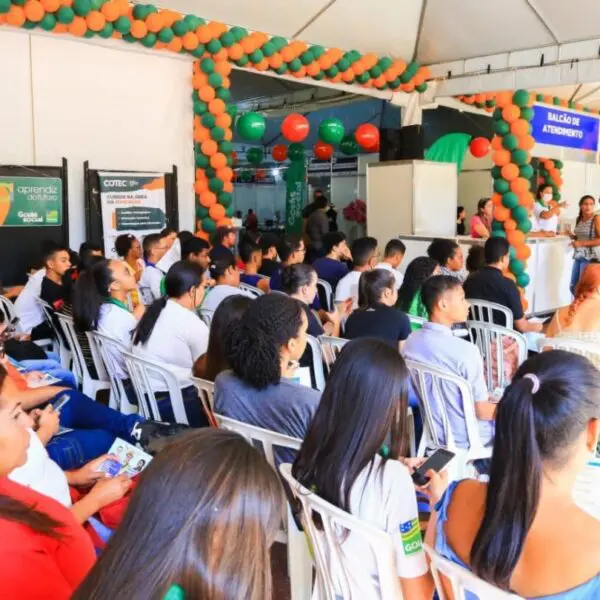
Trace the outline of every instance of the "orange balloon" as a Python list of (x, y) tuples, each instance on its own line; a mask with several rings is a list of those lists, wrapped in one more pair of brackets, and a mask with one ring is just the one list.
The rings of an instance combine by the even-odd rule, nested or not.
[(505, 91), (501, 91), (496, 94), (496, 103), (498, 107), (503, 108), (508, 105), (512, 103), (512, 92)]
[(520, 118), (520, 108), (512, 104), (507, 104), (502, 110), (502, 116), (506, 122), (512, 123)]
[(199, 195), (208, 190), (208, 182), (205, 178), (204, 180), (198, 180), (195, 182), (194, 189), (196, 194)]
[(507, 239), (511, 245), (516, 246), (514, 247), (520, 246), (524, 244), (526, 238), (523, 232), (519, 230), (514, 230), (516, 231), (507, 232)]
[(209, 102), (215, 99), (216, 94), (215, 89), (208, 85), (205, 85), (198, 90), (198, 95), (201, 100), (205, 102)]
[(203, 142), (201, 146), (202, 153), (208, 156), (212, 156), (217, 153), (218, 149), (217, 143), (213, 140), (208, 139)]
[(233, 186), (232, 182), (225, 182), (223, 190), (225, 192), (232, 193), (233, 191)]
[(117, 20), (120, 16), (120, 10), (118, 4), (115, 2), (109, 1), (102, 5), (101, 11), (105, 18), (107, 22), (113, 22)]
[(218, 37), (224, 33), (228, 30), (227, 26), (224, 23), (216, 21), (211, 21), (213, 22), (208, 23), (208, 27), (214, 38)]
[(505, 231), (513, 231), (517, 228), (517, 224), (515, 220), (508, 218), (504, 223), (504, 227)]
[(209, 215), (213, 220), (218, 221), (224, 218), (226, 213), (225, 212), (225, 207), (220, 204), (216, 203), (209, 208)]
[(102, 13), (98, 11), (90, 11), (86, 18), (87, 25), (90, 30), (96, 32), (101, 31), (104, 27), (106, 23), (106, 19)]
[(514, 282), (516, 282), (516, 278), (514, 274), (512, 272), (508, 271), (507, 270), (504, 274), (504, 276)]
[[(325, 54), (318, 59), (318, 63), (321, 69), (324, 70), (331, 68), (332, 64), (333, 64), (331, 59)], [(282, 51), (282, 55), (284, 59), (285, 60), (285, 56), (283, 56), (283, 52)]]
[(523, 206), (528, 209), (533, 208), (535, 202), (533, 196), (530, 191), (525, 192), (520, 192), (518, 195), (519, 200), (519, 204)]
[(199, 73), (195, 75), (194, 74), (192, 81), (193, 88), (198, 90), (199, 89), (207, 85), (208, 80), (207, 76), (203, 73)]
[[(252, 34), (258, 46), (261, 46), (268, 42), (269, 40), (268, 36), (263, 32), (257, 31)], [(302, 51), (304, 51), (305, 47)]]
[(413, 82), (409, 82), (401, 85), (401, 88), (404, 92), (409, 93), (413, 92), (415, 88), (415, 86)]
[[(382, 75), (374, 79), (374, 84), (376, 88), (380, 89), (384, 88), (387, 84), (387, 82), (384, 76)], [(414, 80), (410, 83), (412, 83), (413, 87), (417, 85), (415, 81)]]
[(147, 28), (145, 22), (140, 20), (134, 20), (131, 27), (131, 32), (130, 30), (131, 35), (137, 39), (143, 39), (147, 34)]
[(223, 218), (217, 222), (217, 227), (231, 227), (233, 224), (231, 219), (227, 218)]
[(233, 138), (233, 134), (231, 129), (227, 129), (226, 128), (224, 137), (225, 141), (231, 141)]
[(67, 24), (57, 23), (52, 31), (52, 33), (59, 34), (67, 33), (68, 32), (68, 28)]
[(225, 167), (218, 169), (216, 173), (216, 176), (220, 179), (225, 182), (229, 182), (232, 180), (233, 176), (233, 171), (230, 167), (226, 166)]
[(359, 59), (351, 67), (356, 76), (363, 74), (366, 70), (366, 69), (365, 65), (361, 59)]
[(152, 13), (147, 16), (145, 21), (147, 28), (149, 32), (157, 33), (163, 28), (164, 24), (164, 20), (161, 13)]
[(500, 194), (496, 193), (494, 193), (491, 198), (492, 202), (494, 206), (501, 206), (502, 204), (502, 197)]
[(215, 98), (208, 103), (209, 112), (214, 115), (220, 115), (224, 113), (226, 109), (225, 102), (219, 98)]
[(528, 151), (532, 150), (535, 145), (535, 139), (530, 135), (525, 135), (518, 138), (518, 148)]
[[(354, 79), (354, 73), (351, 68), (342, 73), (342, 79), (345, 83), (349, 83), (353, 81)], [(309, 74), (307, 68), (307, 72), (310, 76), (310, 72)], [(387, 83), (387, 78), (386, 81)]]
[[(244, 53), (249, 54), (253, 52), (257, 49), (255, 42), (250, 36), (243, 38), (240, 43)], [(285, 50), (287, 47), (283, 49)]]
[[(266, 71), (269, 67), (269, 63), (267, 59), (263, 58), (259, 63), (254, 65), (255, 69), (262, 72)], [(305, 68), (301, 66), (301, 69), (293, 74), (296, 77), (303, 77), (305, 74)]]
[(181, 38), (177, 37), (175, 37), (168, 43), (167, 47), (171, 52), (178, 53), (180, 52), (183, 46), (182, 43)]
[(41, 3), (45, 11), (45, 12), (49, 12), (53, 13), (57, 11), (60, 7), (60, 1), (58, 0), (41, 0)]
[(530, 258), (531, 254), (531, 248), (526, 244), (524, 244), (519, 247), (515, 249), (515, 253), (516, 257), (520, 260), (526, 260)]
[(366, 69), (370, 69), (374, 67), (377, 63), (378, 59), (377, 55), (371, 52), (369, 53), (364, 54), (362, 59)]
[(503, 149), (502, 142), (502, 138), (499, 136), (494, 136), (491, 143), (492, 149), (497, 150)]
[(232, 119), (230, 115), (228, 113), (224, 112), (223, 112), (216, 117), (216, 126), (221, 127), (225, 129), (231, 127), (232, 123)]
[(69, 26), (69, 33), (75, 36), (82, 37), (87, 30), (87, 25), (85, 19), (81, 17), (75, 16), (73, 20)]
[(550, 171), (555, 168), (555, 164), (552, 160), (549, 160), (545, 161), (544, 165), (547, 170)]
[(510, 131), (515, 135), (520, 136), (529, 135), (529, 123), (525, 120), (520, 118), (510, 123)]
[(206, 208), (209, 208), (214, 205), (217, 201), (217, 197), (213, 192), (209, 191), (205, 191), (200, 194), (199, 199), (200, 204)]
[(196, 29), (196, 35), (200, 43), (205, 44), (209, 42), (213, 37), (209, 27), (206, 25), (202, 25)]
[(210, 235), (200, 229), (194, 234), (195, 236), (196, 237), (202, 239), (206, 241), (209, 241)]
[(24, 6), (24, 12), (27, 19), (33, 22), (38, 22), (42, 20), (45, 14), (44, 8), (41, 3), (37, 0), (28, 0)]
[(228, 89), (229, 89), (231, 84), (230, 81), (229, 77), (223, 77), (222, 86), (223, 88)]
[(227, 164), (227, 160), (225, 154), (217, 152), (211, 156), (210, 160), (210, 164), (212, 168), (218, 170), (224, 168)]
[[(528, 308), (528, 301), (524, 296), (521, 300), (523, 311), (526, 312)], [(521, 289), (520, 287), (519, 289)]]
[(10, 8), (9, 12), (6, 16), (6, 20), (8, 24), (17, 27), (21, 27), (25, 23), (26, 19), (24, 11), (21, 7), (13, 4)]
[(231, 64), (225, 60), (224, 60), (216, 62), (214, 70), (223, 76), (227, 76), (231, 74), (232, 68)]
[(182, 39), (183, 47), (187, 50), (192, 51), (198, 47), (199, 43), (198, 38), (195, 33), (187, 32)]
[(222, 48), (217, 52), (211, 55), (216, 62), (220, 62), (228, 60), (228, 53), (226, 48)]
[(519, 176), (519, 167), (514, 164), (510, 162), (501, 167), (501, 171), (502, 177), (508, 181), (512, 181)]
[[(283, 59), (279, 53), (276, 53), (267, 59), (271, 68), (276, 69), (282, 66), (284, 61), (283, 60)], [(316, 63), (311, 63), (312, 66)], [(318, 69), (318, 64), (317, 67)]]
[(228, 54), (229, 58), (233, 60), (237, 60), (241, 59), (244, 54), (244, 52), (243, 47), (239, 44), (236, 43), (231, 46), (228, 50)]
[(505, 221), (510, 217), (510, 210), (503, 206), (497, 206), (495, 207), (494, 208), (494, 218), (498, 221), (504, 222)]
[(289, 45), (281, 49), (280, 53), (282, 58), (284, 62), (289, 62), (295, 58), (295, 54), (294, 49), (290, 46)]
[(510, 190), (516, 193), (523, 192), (527, 192), (530, 187), (529, 181), (520, 177), (518, 177), (511, 181), (510, 186)]
[(504, 149), (499, 149), (494, 152), (492, 157), (493, 161), (496, 166), (503, 166), (510, 163), (511, 157), (510, 152)]
[(205, 141), (210, 139), (210, 130), (202, 126), (201, 126), (195, 130), (194, 134), (194, 138), (195, 142), (200, 143), (205, 142)]

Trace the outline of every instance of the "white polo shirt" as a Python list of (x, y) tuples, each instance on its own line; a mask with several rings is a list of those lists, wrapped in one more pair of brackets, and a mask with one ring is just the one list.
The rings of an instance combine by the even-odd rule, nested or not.
[(393, 274), (396, 282), (396, 289), (400, 288), (403, 282), (404, 275), (398, 270), (394, 268), (387, 262), (383, 262), (378, 264), (375, 268), (387, 270)]
[(237, 287), (226, 285), (217, 285), (207, 291), (203, 302), (201, 306), (203, 310), (215, 311), (223, 300), (229, 296), (238, 295), (242, 295), (254, 299), (254, 296), (250, 293)]
[(145, 292), (145, 290), (149, 290), (152, 301), (158, 299), (162, 296), (161, 291), (161, 283), (164, 276), (164, 273), (154, 265), (146, 265), (146, 266), (140, 279), (139, 284), (140, 294), (142, 302), (147, 305), (151, 303), (149, 298)]
[[(101, 306), (98, 322), (98, 331), (115, 339), (128, 349), (131, 349), (131, 339), (132, 333), (138, 322), (131, 312), (121, 307), (111, 303), (106, 303)], [(126, 379), (130, 376), (127, 373), (121, 354), (109, 346), (107, 346), (107, 351), (113, 361), (115, 370), (118, 377), (122, 379)]]
[(339, 281), (336, 288), (335, 297), (335, 302), (342, 302), (351, 297), (353, 301), (352, 310), (358, 309), (359, 283), (362, 272), (355, 271), (351, 271)]
[(36, 301), (40, 297), (42, 281), (46, 273), (45, 269), (41, 269), (30, 276), (26, 284), (15, 302), (15, 309), (19, 320), (19, 330), (25, 333), (31, 333), (32, 329), (44, 322), (44, 314), (41, 307)]
[(541, 213), (550, 210), (550, 208), (541, 204), (537, 201), (534, 206), (534, 215), (536, 219), (537, 231), (552, 232), (556, 233), (558, 225), (558, 216), (554, 215), (547, 219), (541, 217)]

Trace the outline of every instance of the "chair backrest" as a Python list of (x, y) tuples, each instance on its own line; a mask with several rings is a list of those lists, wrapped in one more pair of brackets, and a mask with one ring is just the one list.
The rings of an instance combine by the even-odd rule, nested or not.
[[(0, 310), (4, 316), (4, 321), (6, 325), (18, 317), (13, 302), (4, 296), (0, 295)], [(18, 324), (17, 327), (18, 330)]]
[(209, 328), (210, 328), (211, 324), (214, 314), (214, 310), (203, 308), (198, 309), (198, 313), (200, 317)]
[(52, 315), (57, 314), (54, 310), (47, 302), (42, 299), (38, 297), (36, 300), (37, 304), (42, 308), (46, 322), (50, 327), (53, 333), (53, 336), (56, 341), (64, 346), (67, 346), (66, 339), (68, 339), (64, 336), (63, 332), (58, 329), (55, 321)]
[(318, 278), (317, 283), (317, 288), (320, 301), (325, 301), (324, 309), (328, 311), (334, 311), (333, 291), (332, 287), (329, 282)]
[(215, 385), (213, 382), (203, 379), (195, 377), (191, 377), (190, 380), (195, 386), (206, 413), (212, 416), (214, 413), (214, 405)]
[[(327, 502), (303, 486), (292, 476), (290, 464), (280, 465), (280, 473), (289, 486), (291, 492), (302, 508), (301, 517), (305, 532), (308, 536), (313, 550), (317, 576), (316, 580), (319, 600), (336, 600), (336, 598), (354, 598), (351, 585), (353, 578), (344, 558), (342, 550), (343, 535), (346, 533), (360, 538), (370, 550), (376, 563), (378, 582), (378, 597), (382, 600), (402, 600), (402, 594), (396, 568), (395, 551), (391, 535), (351, 515)], [(315, 514), (319, 516), (323, 529), (317, 529), (314, 519)]]
[(407, 359), (406, 364), (410, 372), (415, 391), (418, 397), (423, 419), (424, 432), (423, 444), (433, 447), (443, 447), (453, 452), (458, 450), (455, 441), (455, 435), (452, 430), (447, 401), (443, 391), (443, 384), (455, 386), (461, 398), (464, 422), (469, 446), (466, 459), (470, 460), (489, 456), (490, 452), (484, 449), (480, 438), (474, 404), (469, 383), (461, 377), (449, 373), (434, 366)]
[(507, 353), (512, 353), (516, 359), (514, 362), (512, 376), (527, 357), (527, 339), (517, 331), (493, 324), (476, 321), (467, 321), (467, 328), (471, 342), (477, 346), (482, 356), (484, 363), (484, 371), (487, 387), (491, 393), (496, 388), (505, 389), (511, 381), (507, 376), (507, 369), (510, 370), (510, 361), (507, 361)]
[(547, 338), (543, 337), (538, 342), (538, 348), (540, 351), (553, 350), (562, 350), (571, 352), (579, 355), (584, 356), (600, 368), (600, 348), (598, 344), (593, 342), (575, 339), (570, 339), (566, 337)]
[(326, 383), (323, 362), (324, 361), (320, 342), (313, 336), (307, 334), (307, 346), (310, 350), (312, 357), (312, 366), (316, 387), (319, 391), (323, 391)]
[(172, 408), (176, 423), (189, 424), (178, 379), (174, 373), (166, 367), (154, 361), (137, 356), (127, 351), (123, 351), (123, 357), (136, 394), (141, 415), (147, 418), (162, 421), (157, 402), (156, 393), (154, 387), (158, 385), (162, 388), (166, 388)]
[[(430, 560), (430, 566), (440, 600), (447, 600), (448, 596), (446, 592), (447, 587), (451, 587), (454, 600), (463, 600), (475, 596), (482, 600), (523, 600), (521, 597), (501, 590), (479, 578), (469, 570), (442, 557), (425, 543), (424, 549)], [(447, 582), (446, 588), (442, 585)]]
[[(92, 379), (84, 356), (83, 351), (76, 332), (72, 318), (66, 315), (56, 312), (56, 316), (62, 329), (63, 334), (67, 341), (72, 353), (73, 359), (73, 371), (77, 378), (80, 384), (83, 384), (84, 378)], [(97, 371), (98, 375), (98, 380), (102, 380), (102, 375), (104, 375), (104, 380), (109, 380), (103, 366), (100, 366), (100, 371)], [(97, 366), (95, 360), (94, 365)]]
[(347, 344), (349, 340), (332, 336), (323, 335), (318, 338), (321, 345), (323, 358), (328, 371), (330, 371), (332, 367), (343, 347)]
[(505, 322), (505, 326), (508, 330), (513, 328), (513, 314), (511, 310), (503, 305), (478, 299), (470, 299), (466, 299), (470, 305), (472, 318), (471, 320), (494, 324), (494, 316), (497, 312), (504, 316)]
[(264, 294), (264, 292), (258, 288), (254, 286), (248, 284), (242, 283), (239, 284), (239, 289), (243, 290), (253, 295), (254, 297), (258, 297)]

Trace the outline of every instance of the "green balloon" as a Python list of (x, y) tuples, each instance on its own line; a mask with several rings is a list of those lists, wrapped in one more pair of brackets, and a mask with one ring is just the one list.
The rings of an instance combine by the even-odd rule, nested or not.
[(230, 206), (232, 204), (232, 200), (233, 198), (231, 193), (227, 192), (222, 192), (218, 194), (218, 202), (222, 205), (226, 207)]
[(519, 205), (519, 201), (518, 196), (512, 192), (505, 192), (502, 197), (502, 203), (504, 207), (511, 209)]
[(9, 12), (10, 12), (11, 6), (11, 1), (9, 0), (0, 0), (0, 14), (5, 14)]
[(61, 6), (56, 14), (57, 21), (62, 24), (68, 24), (72, 23), (75, 15), (73, 10), (69, 7), (65, 6)]
[(530, 278), (528, 274), (527, 273), (523, 273), (516, 277), (516, 282), (518, 286), (524, 288), (528, 286), (530, 282)]
[(554, 97), (553, 100), (553, 105), (558, 106), (560, 106), (561, 100), (559, 97)]
[(226, 215), (228, 218), (232, 218), (234, 214), (234, 208), (232, 205), (226, 208)]
[(511, 259), (509, 266), (510, 270), (516, 277), (520, 275), (525, 272), (525, 266), (523, 262), (521, 260), (517, 259), (513, 259), (512, 261)]
[(355, 139), (353, 134), (349, 134), (344, 136), (344, 137), (340, 143), (340, 151), (344, 154), (349, 156), (353, 156), (359, 153), (359, 147)]
[(216, 223), (212, 218), (208, 217), (202, 219), (202, 228), (205, 232), (209, 233), (213, 233), (216, 229)]
[(57, 19), (51, 14), (47, 12), (42, 19), (39, 24), (42, 29), (46, 31), (52, 31), (56, 25)]
[(210, 133), (211, 137), (213, 140), (218, 142), (223, 140), (225, 136), (225, 131), (223, 128), (219, 127), (213, 127)]
[(210, 162), (209, 157), (205, 155), (200, 152), (199, 152), (195, 154), (195, 162), (197, 167), (200, 168), (205, 169), (209, 166)]
[(107, 39), (111, 38), (114, 32), (114, 28), (112, 23), (106, 23), (104, 27), (99, 33), (100, 37)]
[(511, 134), (506, 134), (502, 139), (502, 144), (504, 148), (510, 151), (517, 149), (518, 145), (518, 139), (515, 135)]
[(219, 152), (220, 152), (224, 154), (230, 154), (233, 150), (233, 146), (232, 142), (228, 141), (222, 141), (218, 144)]
[(203, 219), (209, 216), (209, 209), (199, 204), (198, 204), (196, 208), (196, 218), (199, 219)]
[(560, 169), (564, 168), (562, 167), (564, 166), (562, 161), (558, 160), (554, 159), (556, 160), (553, 160), (555, 167), (555, 168)]
[(514, 92), (512, 99), (515, 105), (521, 108), (526, 107), (530, 100), (530, 93), (526, 90), (521, 89)]
[(379, 59), (378, 64), (382, 71), (384, 71), (388, 69), (392, 66), (393, 62), (391, 58), (387, 57), (383, 57)]
[[(280, 51), (287, 45), (288, 41), (286, 38), (280, 36), (276, 36), (270, 39), (270, 41), (274, 44), (276, 49), (278, 52)], [(314, 45), (311, 49), (312, 49), (314, 53)]]
[(533, 167), (529, 164), (526, 164), (519, 167), (520, 177), (522, 177), (526, 179), (531, 179), (534, 173)]
[[(207, 50), (203, 44), (199, 44), (195, 49), (191, 51), (192, 56), (196, 58), (202, 58)], [(183, 48), (182, 51), (184, 51)]]
[(255, 166), (257, 166), (261, 164), (263, 160), (264, 156), (262, 149), (254, 147), (247, 150), (246, 157), (249, 163)]
[(288, 148), (288, 158), (292, 161), (299, 161), (304, 159), (305, 155), (305, 150), (301, 143), (291, 143)]
[(512, 219), (519, 223), (522, 221), (529, 219), (528, 210), (523, 206), (519, 205), (511, 209), (511, 215)]
[(381, 76), (382, 72), (381, 68), (379, 66), (375, 65), (375, 66), (371, 68), (369, 72), (372, 78), (375, 79)]
[(532, 224), (529, 218), (526, 219), (518, 222), (517, 224), (517, 228), (521, 231), (526, 234), (530, 232), (532, 228)]
[(214, 72), (215, 67), (215, 63), (213, 59), (208, 57), (203, 59), (200, 63), (200, 68), (202, 72), (208, 75)]
[(216, 117), (212, 114), (207, 112), (207, 113), (202, 116), (201, 121), (202, 125), (206, 128), (211, 129), (215, 127), (216, 121)]
[(148, 32), (141, 41), (144, 46), (148, 48), (149, 48), (153, 47), (156, 43), (157, 41), (157, 37), (154, 33), (150, 32)]
[(209, 180), (209, 190), (215, 193), (219, 193), (223, 191), (224, 183), (221, 179), (215, 177)]
[(504, 194), (510, 191), (510, 183), (506, 180), (502, 178), (501, 178), (494, 180), (494, 184), (493, 187), (494, 191), (500, 194)]
[(492, 223), (492, 231), (502, 231), (504, 230), (504, 226), (503, 222), (497, 221), (498, 220), (493, 220)]
[(114, 24), (115, 30), (123, 35), (128, 34), (131, 29), (131, 22), (126, 16), (121, 16), (116, 20)]
[(188, 25), (189, 31), (194, 31), (199, 27), (205, 24), (204, 20), (199, 18), (194, 15), (186, 15), (184, 18), (184, 22)]
[(240, 177), (241, 181), (247, 183), (251, 181), (252, 177), (252, 175), (250, 171), (245, 170), (240, 173)]
[(495, 166), (494, 165), (491, 169), (491, 174), (493, 179), (497, 179), (501, 178), (501, 167)]
[(205, 168), (205, 174), (208, 179), (214, 178), (216, 175), (216, 170), (213, 168), (209, 166)]
[(533, 119), (534, 113), (534, 108), (525, 106), (527, 107), (521, 107), (521, 118), (529, 122)]
[(133, 9), (133, 15), (134, 19), (140, 20), (144, 20), (148, 15), (147, 6), (145, 5), (140, 4), (136, 4)]
[(248, 34), (247, 30), (243, 28), (238, 26), (235, 26), (230, 29), (229, 34), (230, 32), (233, 36), (236, 42), (239, 42), (247, 36)]
[(493, 230), (491, 233), (491, 237), (495, 237), (506, 238), (506, 234), (505, 231), (501, 230)]
[(307, 50), (300, 57), (302, 64), (306, 66), (310, 64), (314, 61), (314, 57), (313, 53), (309, 50)]
[(234, 104), (232, 104), (227, 107), (226, 111), (234, 120), (237, 115), (237, 106)]
[(261, 62), (264, 58), (264, 56), (263, 52), (259, 49), (258, 49), (248, 54), (249, 58), (252, 63), (257, 64)]
[(206, 47), (208, 52), (212, 54), (216, 54), (217, 53), (222, 49), (222, 45), (219, 40), (215, 39), (211, 39), (207, 44)]
[(325, 53), (325, 49), (323, 46), (319, 45), (314, 45), (310, 47), (310, 51), (311, 51), (315, 60), (317, 60)]
[(509, 254), (510, 260), (512, 260), (516, 258), (516, 251), (514, 247), (513, 246), (509, 246)]
[(325, 73), (329, 78), (333, 78), (337, 76), (339, 72), (339, 69), (334, 64), (333, 66), (325, 71)]
[(553, 194), (553, 199), (557, 201), (560, 201), (562, 196), (561, 196), (560, 192), (557, 192)]
[(498, 108), (496, 108), (493, 113), (493, 117), (494, 121), (503, 120), (502, 111), (502, 109)]
[(206, 112), (207, 114), (208, 108), (208, 104), (200, 100), (195, 100), (193, 106), (194, 110), (194, 114), (199, 115), (205, 115)]
[(368, 73), (366, 72), (360, 73), (362, 74), (357, 75), (356, 79), (360, 84), (364, 84), (368, 82), (370, 79), (370, 77)]
[(510, 131), (510, 125), (502, 119), (493, 123), (493, 128), (494, 132), (498, 135), (503, 136), (507, 135)]
[(529, 156), (528, 152), (524, 150), (518, 149), (511, 152), (511, 161), (518, 166), (522, 166), (526, 164), (528, 160)]
[(226, 162), (227, 166), (232, 167), (233, 165), (233, 157), (230, 155), (229, 154), (226, 158)]
[(273, 56), (276, 52), (277, 51), (274, 44), (270, 41), (268, 41), (263, 45), (261, 49), (265, 57), (269, 58), (269, 57)]
[(329, 118), (321, 122), (318, 130), (319, 138), (324, 142), (331, 144), (339, 144), (345, 136), (345, 130), (343, 124), (338, 118)]
[(255, 141), (260, 139), (264, 135), (266, 128), (265, 118), (261, 114), (254, 112), (243, 114), (237, 121), (236, 129), (239, 136), (246, 140)]
[(299, 58), (294, 58), (288, 63), (288, 67), (290, 71), (295, 72), (299, 72), (302, 68), (302, 63)]
[(222, 34), (219, 39), (223, 47), (228, 48), (232, 46), (236, 41), (234, 35), (229, 31), (227, 31)]
[(76, 15), (83, 17), (87, 16), (92, 9), (90, 0), (74, 0), (73, 5), (73, 9)]
[(231, 97), (231, 93), (229, 89), (223, 88), (221, 87), (217, 89), (216, 94), (217, 98), (219, 98), (225, 101), (229, 100)]
[(173, 32), (178, 36), (181, 37), (188, 33), (189, 29), (187, 25), (184, 20), (176, 20), (172, 25)]

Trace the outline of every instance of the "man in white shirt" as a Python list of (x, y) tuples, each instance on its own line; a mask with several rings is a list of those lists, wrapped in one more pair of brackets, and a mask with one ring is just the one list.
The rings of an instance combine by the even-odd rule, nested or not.
[(30, 276), (24, 288), (15, 303), (15, 309), (19, 319), (19, 330), (25, 333), (31, 333), (34, 328), (44, 322), (44, 315), (42, 309), (37, 300), (40, 296), (42, 282), (46, 274), (45, 269), (41, 269)]
[(359, 283), (360, 277), (363, 272), (371, 270), (377, 265), (378, 256), (377, 239), (370, 237), (364, 237), (354, 241), (352, 245), (352, 257), (354, 269), (341, 279), (337, 286), (335, 296), (335, 303), (343, 302), (350, 298), (352, 299), (352, 310), (358, 309)]
[(162, 296), (161, 289), (161, 283), (165, 273), (157, 267), (157, 264), (165, 254), (168, 249), (165, 241), (160, 234), (150, 234), (144, 238), (143, 245), (145, 268), (139, 283), (140, 293), (144, 304), (148, 305)]
[(376, 266), (376, 268), (383, 269), (390, 271), (394, 276), (396, 284), (396, 289), (400, 289), (403, 282), (403, 275), (399, 270), (400, 265), (403, 261), (406, 249), (405, 245), (400, 239), (392, 239), (387, 244), (385, 248), (383, 261)]

